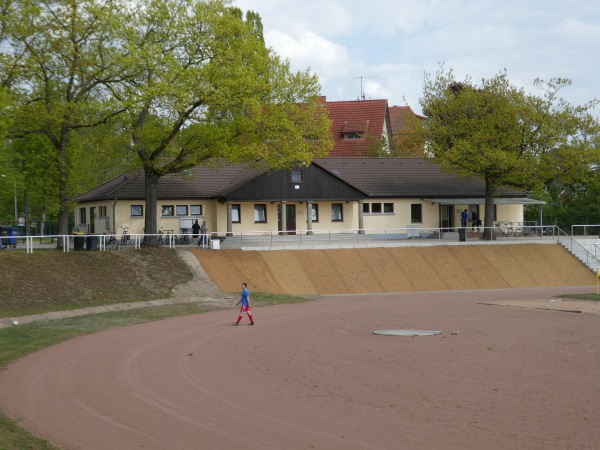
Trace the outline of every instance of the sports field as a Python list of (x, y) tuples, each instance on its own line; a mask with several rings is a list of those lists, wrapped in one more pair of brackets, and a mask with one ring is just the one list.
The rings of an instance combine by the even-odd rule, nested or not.
[[(0, 405), (11, 417), (20, 417), (23, 425), (62, 448), (86, 449), (313, 449), (594, 449), (600, 441), (600, 316), (595, 309), (577, 313), (580, 302), (561, 301), (553, 296), (567, 292), (593, 292), (595, 279), (588, 276), (582, 286), (525, 288), (504, 274), (505, 288), (475, 289), (468, 285), (448, 290), (324, 296), (313, 302), (254, 309), (256, 326), (230, 326), (237, 315), (237, 308), (111, 330), (68, 341), (24, 358), (0, 374)], [(238, 290), (241, 276), (253, 288), (275, 277), (238, 254), (233, 253), (227, 269), (235, 274), (235, 287), (217, 283), (224, 292)], [(384, 329), (440, 330), (440, 335), (417, 337), (378, 336), (373, 331)], [(518, 267), (549, 266), (546, 254)], [(211, 257), (225, 258), (226, 252), (205, 252)], [(345, 287), (348, 277), (330, 284)], [(548, 269), (554, 278), (565, 269)], [(567, 253), (559, 262), (563, 268), (570, 257)], [(460, 280), (474, 279), (473, 269)], [(440, 275), (436, 284), (455, 275)], [(239, 267), (249, 267), (249, 272), (235, 273)], [(209, 273), (204, 255), (198, 257)], [(526, 278), (515, 272), (516, 281)]]

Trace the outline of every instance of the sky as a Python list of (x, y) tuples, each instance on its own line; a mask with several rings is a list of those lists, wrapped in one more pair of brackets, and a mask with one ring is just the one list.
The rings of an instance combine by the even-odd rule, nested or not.
[[(363, 94), (365, 99), (387, 99), (389, 105), (410, 106), (417, 113), (421, 113), (420, 101), (426, 72), (433, 77), (441, 65), (452, 70), (459, 81), (468, 76), (475, 85), (505, 70), (511, 84), (532, 94), (543, 95), (539, 87), (534, 86), (534, 79), (569, 78), (573, 84), (560, 91), (560, 96), (573, 105), (582, 105), (595, 98), (600, 99), (600, 3), (595, 0), (383, 0), (360, 1), (355, 0), (237, 0), (232, 3), (244, 11), (253, 10), (261, 15), (266, 43), (281, 57), (290, 59), (292, 70), (309, 70), (318, 75), (322, 90), (328, 101), (358, 100)], [(593, 112), (597, 118), (600, 114), (598, 106)]]

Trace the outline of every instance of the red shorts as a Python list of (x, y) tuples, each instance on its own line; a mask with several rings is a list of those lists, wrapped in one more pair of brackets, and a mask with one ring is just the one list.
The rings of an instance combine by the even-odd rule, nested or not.
[(248, 306), (241, 306), (240, 310), (240, 314), (244, 313), (249, 314), (251, 312), (251, 308), (249, 304)]

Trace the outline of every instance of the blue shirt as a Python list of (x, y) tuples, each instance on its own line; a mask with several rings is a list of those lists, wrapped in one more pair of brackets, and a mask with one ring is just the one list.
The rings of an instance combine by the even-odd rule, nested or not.
[(249, 292), (247, 288), (243, 289), (241, 300), (242, 306), (248, 306), (249, 304), (249, 297), (250, 293)]

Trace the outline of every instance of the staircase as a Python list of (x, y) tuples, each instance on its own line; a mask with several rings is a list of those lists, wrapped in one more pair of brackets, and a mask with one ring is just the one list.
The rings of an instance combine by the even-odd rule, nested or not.
[(600, 269), (600, 260), (598, 259), (600, 256), (600, 239), (594, 238), (583, 238), (561, 237), (558, 242), (579, 260), (595, 273)]

